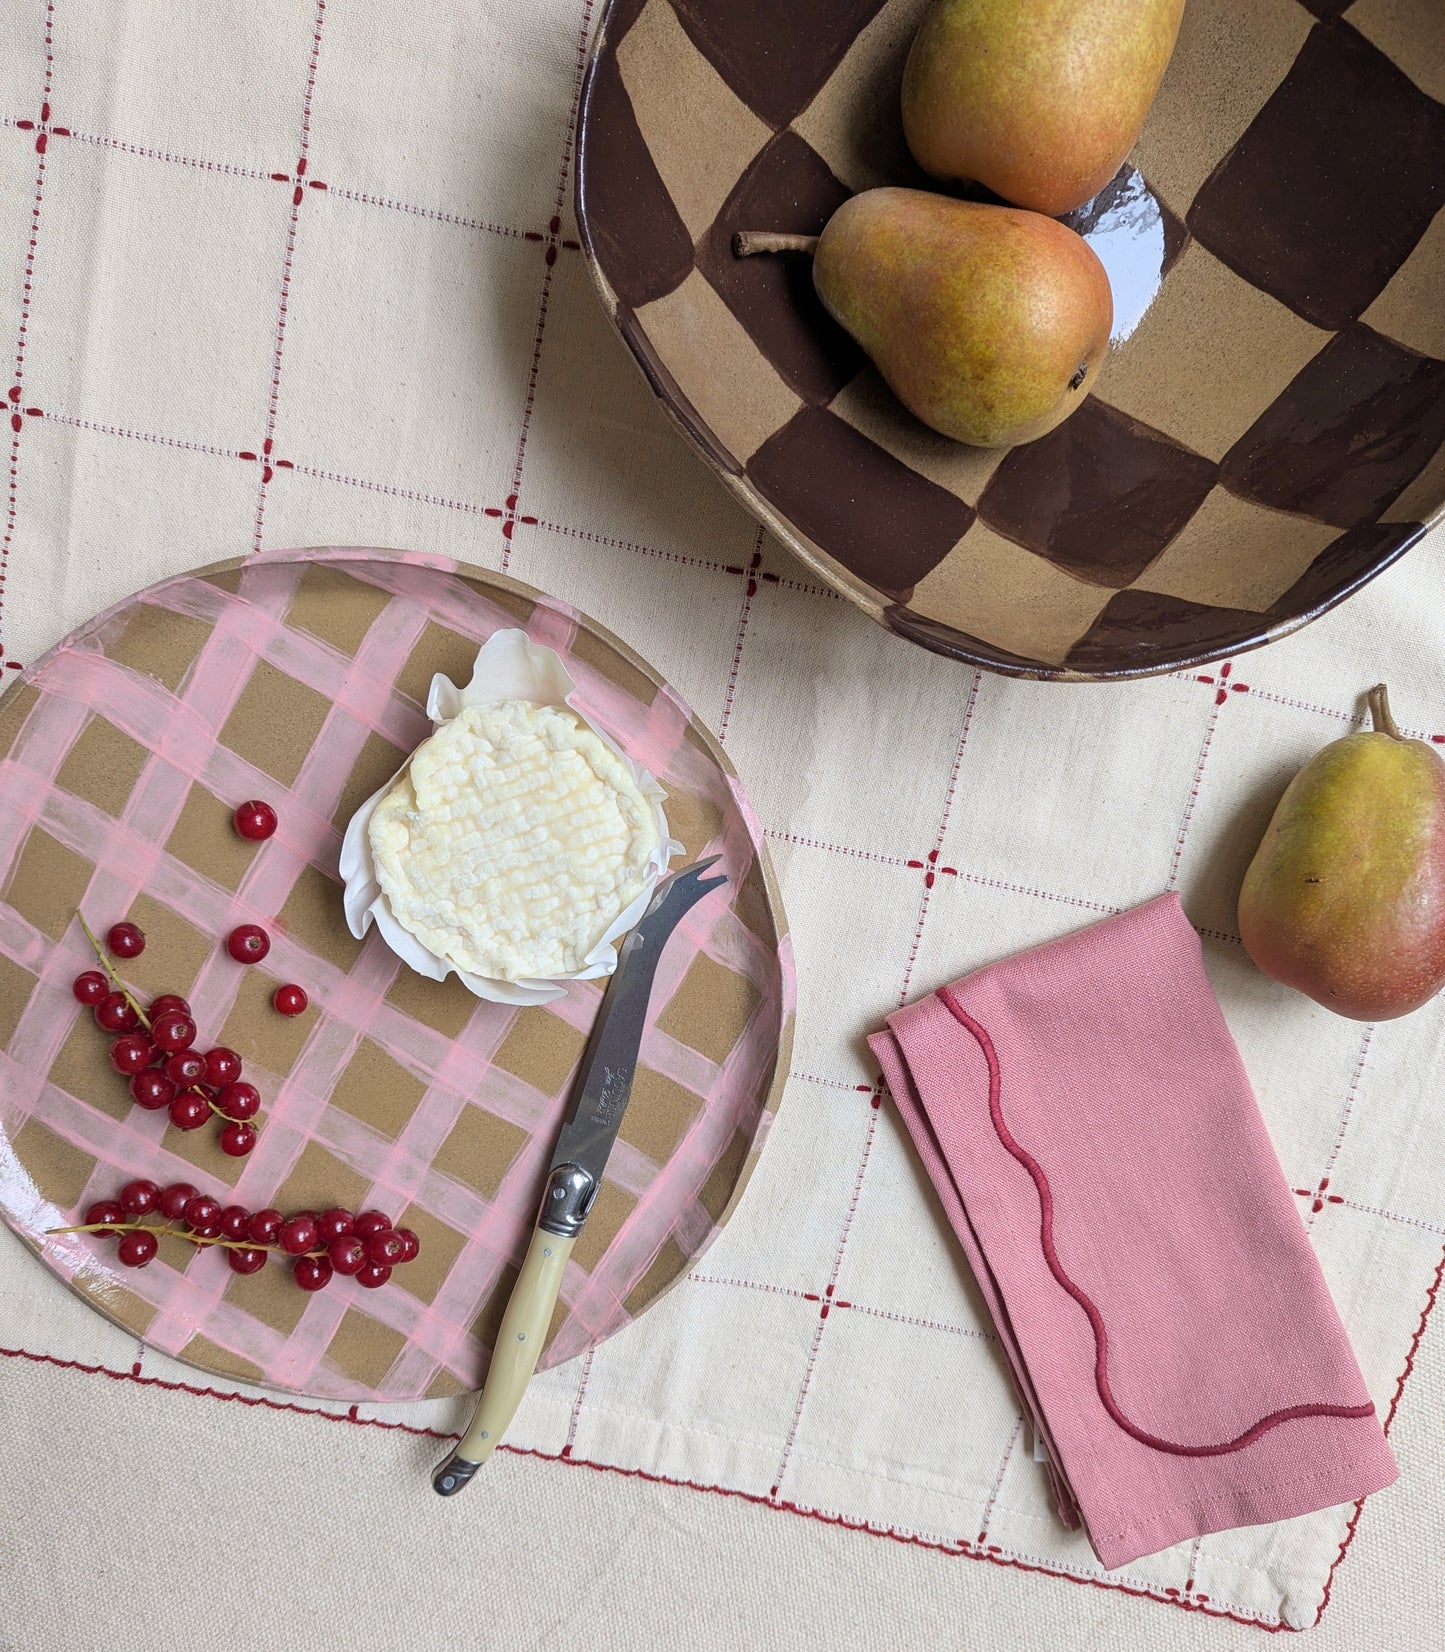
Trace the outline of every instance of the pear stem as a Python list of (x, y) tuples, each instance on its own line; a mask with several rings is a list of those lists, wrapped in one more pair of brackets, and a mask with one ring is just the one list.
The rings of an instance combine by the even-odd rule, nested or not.
[(1374, 686), (1368, 692), (1366, 698), (1376, 731), (1381, 732), (1396, 740), (1404, 740), (1405, 737), (1395, 722), (1390, 710), (1387, 687), (1382, 683)]
[(818, 236), (765, 232), (737, 232), (733, 239), (733, 250), (736, 257), (745, 257), (761, 253), (800, 252), (810, 256), (814, 254), (820, 241)]

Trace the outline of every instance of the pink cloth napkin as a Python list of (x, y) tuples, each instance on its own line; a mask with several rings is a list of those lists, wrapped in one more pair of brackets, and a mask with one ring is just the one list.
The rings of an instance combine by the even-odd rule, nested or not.
[(1392, 1483), (1398, 1471), (1206, 974), (1197, 937), (1172, 894), (976, 972), (895, 1014), (869, 1042), (983, 1291), (1023, 1403), (1045, 1448), (1063, 1520), (1084, 1525), (1100, 1561), (1109, 1569), (1202, 1533), (1277, 1520), (1353, 1500)]

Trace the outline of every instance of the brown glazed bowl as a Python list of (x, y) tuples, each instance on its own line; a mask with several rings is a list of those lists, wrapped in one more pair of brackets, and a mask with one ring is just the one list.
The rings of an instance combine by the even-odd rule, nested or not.
[(1130, 162), (1095, 201), (1070, 216), (1110, 270), (1116, 335), (1094, 395), (1054, 433), (1008, 452), (970, 449), (933, 434), (904, 410), (816, 300), (805, 258), (733, 257), (736, 229), (817, 233), (846, 195), (884, 183), (932, 187), (906, 154), (897, 102), (903, 59), (928, 0), (612, 0), (599, 31), (582, 110), (576, 200), (588, 260), (607, 309), (666, 409), (737, 496), (806, 563), (884, 625), (923, 646), (1002, 673), (1056, 679), (1129, 678), (1220, 658), (1287, 633), (1341, 601), (1417, 541), (1445, 503), (1445, 6), (1436, 0), (1188, 0), (1178, 49)]

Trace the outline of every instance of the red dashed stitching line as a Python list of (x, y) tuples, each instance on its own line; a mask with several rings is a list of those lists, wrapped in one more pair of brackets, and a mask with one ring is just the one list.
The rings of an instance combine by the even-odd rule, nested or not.
[(790, 1071), (789, 1078), (839, 1090), (872, 1095), (878, 1086), (847, 1082), (796, 1071)]
[(1200, 792), (1205, 765), (1217, 723), (1221, 703), (1217, 698), (1209, 718), (1187, 801), (1184, 810), (1173, 851), (1166, 886), (1167, 890), (1174, 890), (1187, 834)]
[(76, 143), (175, 165), (212, 174), (230, 176), (256, 181), (266, 181), (271, 175), (260, 169), (239, 166), (198, 157), (189, 157), (120, 139), (83, 132), (71, 128), (63, 134)]
[(301, 463), (289, 464), (285, 461), (278, 461), (278, 467), (292, 469), (296, 475), (327, 481), (389, 496), (447, 509), (463, 514), (496, 517), (502, 514), (496, 507), (485, 507), (473, 501), (459, 500), (384, 483), (369, 480)]
[(769, 828), (764, 833), (766, 838), (799, 846), (897, 868), (917, 868), (920, 862), (828, 842)]
[(561, 1459), (570, 1459), (579, 1425), (582, 1406), (590, 1378), (595, 1352), (595, 1348), (589, 1348), (584, 1358), (581, 1377), (570, 1415), (567, 1436), (560, 1453)]
[(1000, 1491), (1008, 1465), (1024, 1425), (1024, 1416), (1020, 1414), (1009, 1437), (981, 1518), (980, 1529), (976, 1541), (982, 1547), (986, 1542), (989, 1522)]
[(576, 48), (573, 88), (553, 209), (546, 240), (545, 267), (539, 301), (532, 356), (513, 469), (511, 488), (506, 504), (507, 515), (502, 523), (503, 546), (500, 565), (503, 572), (509, 569), (517, 502), (521, 489), (526, 449), (534, 406), (560, 228), (575, 129), (587, 59), (587, 45), (594, 0), (584, 0)]
[[(3, 612), (10, 548), (13, 540), (18, 500), (18, 461), (21, 432), (24, 428), (24, 415), (19, 407), (23, 395), (24, 357), (29, 322), (40, 214), (46, 173), (46, 153), (54, 64), (54, 0), (47, 0), (44, 31), (44, 69), (40, 118), (34, 146), (38, 158), (22, 282), (22, 291), (13, 376), (7, 398), (10, 405), (11, 438), (8, 469), (5, 531), (0, 539), (0, 617)], [(19, 119), (14, 125), (20, 130), (36, 130), (37, 123)]]
[[(310, 115), (322, 37), (326, 0), (316, 0), (311, 48), (302, 107), (298, 156), (283, 259), (277, 324), (273, 344), (273, 358), (254, 525), (253, 551), (261, 551), (267, 490), (273, 475), (271, 459), (277, 415), (293, 262), (300, 208), (305, 193), (301, 181), (307, 170)], [(275, 174), (277, 181), (286, 181), (290, 175)]]
[(194, 452), (209, 456), (231, 459), (243, 457), (239, 450), (186, 440), (107, 424), (40, 409), (26, 409), (34, 416), (53, 423), (93, 433), (120, 437), (169, 448)]
[(719, 744), (725, 744), (732, 713), (752, 604), (758, 589), (758, 574), (762, 561), (763, 528), (759, 527), (755, 534), (753, 555), (746, 571), (747, 576), (735, 645), (718, 731)]
[(1445, 1225), (1406, 1215), (1385, 1208), (1359, 1202), (1334, 1193), (1318, 1196), (1316, 1190), (1295, 1187), (1292, 1191), (1296, 1196), (1313, 1201), (1319, 1196), (1321, 1204), (1334, 1204), (1356, 1212), (1373, 1215), (1403, 1225), (1408, 1225), (1436, 1235), (1445, 1235)]
[(839, 1308), (847, 1308), (854, 1312), (896, 1323), (949, 1335), (996, 1343), (996, 1334), (971, 1327), (960, 1326), (902, 1314), (889, 1310), (852, 1301), (835, 1303)]

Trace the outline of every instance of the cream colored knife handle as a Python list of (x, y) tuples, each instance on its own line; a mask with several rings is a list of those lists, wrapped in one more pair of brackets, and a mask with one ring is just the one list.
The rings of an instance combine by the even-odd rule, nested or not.
[(538, 1227), (533, 1234), (524, 1262), (504, 1313), (485, 1385), (470, 1425), (448, 1460), (439, 1467), (432, 1480), (435, 1491), (449, 1496), (462, 1488), (490, 1456), (513, 1417), (539, 1358), (556, 1304), (565, 1266), (576, 1237), (561, 1237)]

